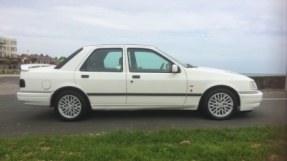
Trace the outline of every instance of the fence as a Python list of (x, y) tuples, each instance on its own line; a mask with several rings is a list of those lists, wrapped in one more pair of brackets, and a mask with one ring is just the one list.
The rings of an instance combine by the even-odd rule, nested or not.
[(253, 79), (254, 79), (255, 83), (256, 82), (258, 89), (284, 89), (285, 87), (286, 80), (286, 76), (248, 76)]

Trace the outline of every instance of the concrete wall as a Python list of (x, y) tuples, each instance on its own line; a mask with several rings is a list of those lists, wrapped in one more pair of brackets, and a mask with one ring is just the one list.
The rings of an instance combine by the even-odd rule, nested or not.
[(256, 83), (258, 87), (258, 89), (283, 89), (285, 88), (286, 76), (248, 76), (253, 79)]

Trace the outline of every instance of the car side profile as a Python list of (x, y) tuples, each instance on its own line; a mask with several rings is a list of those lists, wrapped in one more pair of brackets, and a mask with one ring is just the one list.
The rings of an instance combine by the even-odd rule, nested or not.
[(25, 104), (29, 105), (54, 107), (55, 111), (60, 118), (66, 121), (75, 121), (85, 117), (89, 110), (115, 110), (166, 109), (189, 110), (202, 110), (205, 114), (211, 118), (220, 120), (228, 118), (238, 111), (248, 112), (253, 110), (260, 105), (262, 98), (262, 93), (258, 90), (255, 82), (251, 79), (245, 76), (232, 72), (222, 70), (192, 66), (188, 64), (183, 64), (155, 47), (142, 45), (93, 45), (83, 47), (79, 49), (58, 65), (38, 64), (26, 64), (21, 66), (20, 83), (20, 90), (17, 94), (17, 98)]

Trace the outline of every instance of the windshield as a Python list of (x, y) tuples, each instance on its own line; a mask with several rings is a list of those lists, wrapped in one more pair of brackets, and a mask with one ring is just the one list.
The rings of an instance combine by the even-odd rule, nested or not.
[(187, 68), (189, 67), (186, 63), (182, 63), (182, 62), (176, 59), (168, 54), (157, 48), (157, 50), (161, 51), (163, 53), (169, 57), (174, 60), (181, 65)]

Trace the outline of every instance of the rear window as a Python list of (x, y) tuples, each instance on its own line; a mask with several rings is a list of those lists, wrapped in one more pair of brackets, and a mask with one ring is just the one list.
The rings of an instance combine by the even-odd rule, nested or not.
[(108, 49), (96, 49), (89, 57), (82, 66), (80, 70), (80, 71), (97, 72), (122, 72), (123, 70), (123, 58), (122, 60), (123, 50), (120, 48), (110, 48), (112, 49), (106, 48)]
[(79, 49), (73, 53), (61, 63), (54, 68), (55, 69), (60, 69), (61, 68), (75, 56), (83, 50), (83, 48), (81, 48)]

